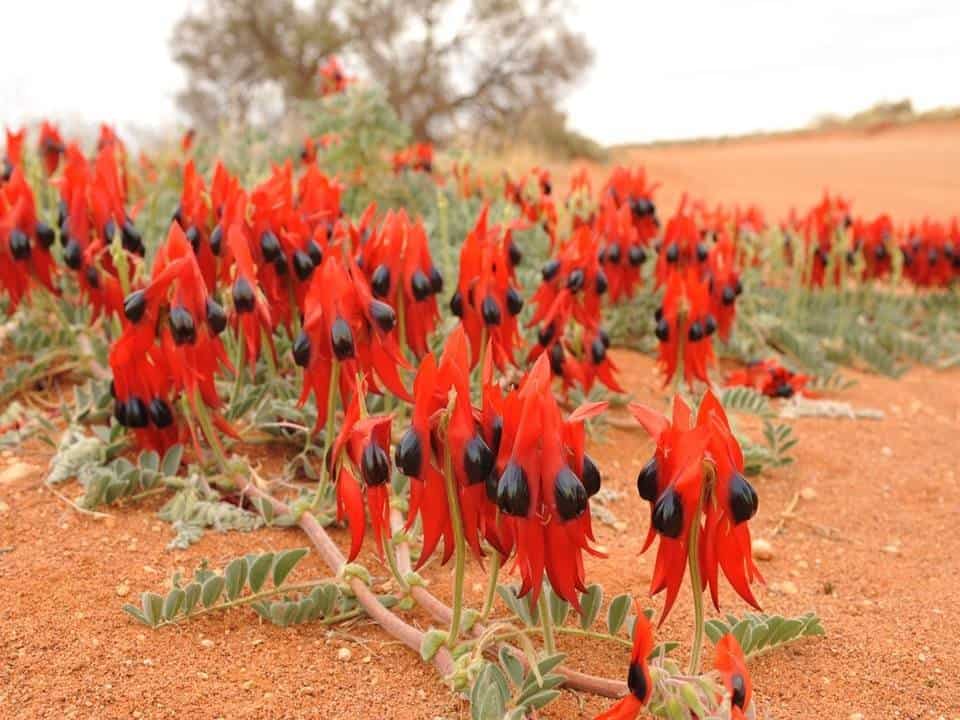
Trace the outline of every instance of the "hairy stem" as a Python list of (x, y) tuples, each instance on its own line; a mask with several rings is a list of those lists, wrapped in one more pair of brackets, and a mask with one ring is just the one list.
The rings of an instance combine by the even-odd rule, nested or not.
[[(329, 452), (333, 441), (336, 399), (339, 385), (340, 363), (334, 358), (331, 374), (326, 407), (326, 418), (324, 442), (324, 456)], [(316, 493), (311, 508), (314, 513), (319, 509), (324, 488), (327, 481), (327, 464), (325, 456), (321, 461), (320, 476)], [(337, 459), (329, 457), (330, 465), (335, 465)], [(307, 444), (311, 442), (309, 433), (307, 433)]]
[(704, 629), (703, 590), (700, 572), (699, 555), (699, 542), (700, 526), (705, 497), (710, 491), (710, 479), (713, 471), (705, 466), (704, 471), (704, 481), (693, 520), (688, 543), (688, 561), (694, 608), (694, 632), (691, 650), (689, 673), (694, 675), (699, 671)]
[(492, 610), (495, 599), (502, 559), (500, 553), (494, 549), (489, 572), (488, 583), (480, 620), (486, 621)]
[(451, 453), (447, 445), (444, 452), (444, 472), (449, 509), (455, 544), (454, 551), (455, 566), (452, 613), (447, 641), (447, 645), (452, 648), (456, 643), (459, 635), (463, 604), (463, 593), (465, 577), (465, 558), (466, 550), (463, 526), (460, 511), (457, 484), (454, 476)]
[(541, 626), (544, 638), (544, 649), (548, 655), (552, 655), (556, 652), (555, 643), (554, 630), (552, 614), (546, 592), (542, 591), (538, 599), (538, 603)]

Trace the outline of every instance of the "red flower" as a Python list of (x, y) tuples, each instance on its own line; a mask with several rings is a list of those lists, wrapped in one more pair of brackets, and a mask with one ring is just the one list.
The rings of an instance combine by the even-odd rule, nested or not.
[(650, 623), (637, 600), (634, 604), (636, 620), (633, 630), (633, 646), (627, 680), (629, 693), (608, 710), (597, 716), (594, 720), (635, 720), (650, 701), (653, 689), (653, 684), (648, 665), (648, 657), (653, 649), (653, 632)]
[(660, 224), (656, 214), (656, 208), (653, 202), (653, 194), (661, 183), (650, 183), (643, 168), (639, 167), (634, 171), (618, 166), (613, 171), (602, 191), (603, 196), (611, 197), (617, 208), (626, 205), (630, 209), (633, 221), (638, 233), (640, 241), (644, 245), (650, 242), (657, 233)]
[(22, 161), (22, 149), (27, 129), (23, 128), (15, 133), (6, 128), (6, 147), (2, 165), (2, 173), (0, 173), (0, 182), (7, 182), (11, 177), (15, 168), (21, 165)]
[(506, 525), (514, 544), (513, 550), (522, 580), (520, 594), (532, 593), (532, 602), (538, 598), (545, 572), (555, 592), (579, 610), (579, 592), (585, 588), (582, 551), (600, 555), (590, 544), (593, 538), (588, 500), (600, 487), (599, 471), (584, 452), (585, 438), (584, 421), (603, 411), (607, 403), (589, 403), (576, 410), (564, 420), (550, 388), (550, 367), (546, 356), (541, 356), (515, 392), (504, 398), (503, 425), (496, 466), (500, 478), (488, 487), (488, 498), (496, 500), (499, 511), (498, 522)]
[(660, 623), (666, 618), (676, 599), (685, 571), (691, 536), (695, 530), (698, 537), (699, 568), (705, 587), (709, 587), (714, 604), (718, 605), (717, 580), (720, 569), (741, 597), (756, 608), (757, 603), (750, 589), (750, 582), (762, 579), (752, 560), (750, 535), (747, 521), (755, 514), (758, 503), (756, 493), (743, 475), (743, 455), (730, 430), (724, 410), (713, 394), (707, 391), (701, 404), (696, 425), (691, 427), (691, 412), (680, 396), (675, 397), (672, 421), (643, 405), (631, 404), (630, 410), (656, 442), (655, 455), (639, 473), (637, 484), (639, 496), (651, 504), (651, 525), (644, 548), (644, 552), (659, 535), (660, 541), (650, 593), (667, 592)]
[(615, 303), (628, 298), (632, 298), (641, 280), (641, 267), (646, 261), (649, 238), (643, 238), (638, 231), (630, 205), (626, 203), (618, 207), (610, 194), (602, 196), (599, 215), (595, 224), (603, 239), (602, 261), (609, 284), (610, 300)]
[(501, 371), (514, 362), (514, 351), (521, 343), (517, 318), (523, 306), (523, 300), (516, 286), (513, 267), (522, 260), (522, 254), (513, 241), (512, 232), (516, 226), (504, 228), (498, 225), (488, 226), (488, 206), (484, 205), (474, 227), (465, 239), (461, 249), (458, 286), (450, 302), (451, 311), (458, 317), (469, 339), (473, 353), (471, 366), (478, 364), (485, 332), (494, 363)]
[(731, 720), (745, 720), (746, 716), (745, 712), (750, 706), (752, 695), (752, 682), (746, 666), (746, 660), (739, 644), (733, 634), (726, 634), (717, 642), (714, 664), (731, 699)]
[(413, 221), (404, 210), (388, 212), (378, 230), (368, 234), (364, 229), (372, 219), (372, 207), (361, 221), (361, 227), (353, 231), (357, 251), (357, 261), (367, 275), (373, 295), (393, 308), (398, 317), (403, 316), (404, 335), (402, 339), (418, 358), (423, 357), (428, 349), (428, 340), (440, 318), (436, 297), (443, 290), (443, 278), (432, 259), (425, 229), (421, 220)]
[(65, 143), (56, 126), (46, 121), (41, 124), (38, 147), (44, 166), (45, 171), (48, 177), (55, 173), (58, 167), (60, 160), (66, 149)]
[(694, 219), (693, 214), (686, 209), (687, 199), (685, 195), (676, 214), (668, 221), (658, 256), (655, 275), (659, 286), (668, 282), (671, 276), (679, 272), (696, 277), (703, 277), (706, 273), (709, 250)]
[(318, 70), (321, 80), (320, 92), (324, 96), (340, 93), (345, 91), (347, 87), (354, 80), (346, 75), (338, 59), (334, 56), (330, 56), (327, 60)]
[(662, 306), (657, 310), (655, 332), (660, 345), (658, 363), (664, 374), (664, 386), (668, 384), (676, 373), (678, 365), (682, 359), (684, 379), (691, 387), (695, 379), (709, 385), (708, 368), (716, 363), (712, 343), (712, 336), (718, 326), (711, 310), (709, 283), (699, 278), (696, 269), (688, 268), (686, 272), (672, 271), (668, 278)]
[(893, 224), (889, 215), (884, 214), (879, 216), (870, 222), (858, 221), (854, 222), (854, 230), (855, 246), (862, 251), (865, 266), (864, 271), (864, 279), (879, 279), (889, 275), (892, 267), (892, 243), (894, 232)]
[(748, 364), (746, 368), (728, 373), (724, 383), (729, 386), (743, 386), (750, 387), (770, 397), (788, 398), (804, 389), (809, 380), (808, 376), (795, 373), (785, 368), (775, 359), (771, 358), (763, 361), (758, 361)]
[(432, 144), (420, 141), (394, 154), (393, 159), (393, 171), (398, 174), (406, 171), (421, 172), (428, 174), (432, 173), (433, 169), (434, 150)]
[(8, 182), (0, 186), (0, 285), (10, 298), (10, 314), (14, 311), (23, 297), (38, 283), (52, 292), (58, 292), (54, 283), (55, 267), (49, 249), (55, 239), (54, 230), (38, 220), (33, 192), (26, 181), (21, 168), (15, 168)]
[[(390, 535), (389, 514), (389, 492), (391, 472), (389, 453), (391, 436), (392, 416), (365, 417), (365, 387), (361, 382), (346, 410), (342, 427), (332, 446), (328, 461), (331, 466), (331, 474), (337, 478), (336, 490), (337, 516), (338, 521), (348, 520), (351, 532), (351, 547), (347, 560), (352, 562), (358, 555), (362, 545), (366, 523), (362, 499), (365, 493), (378, 552), (383, 557), (383, 540)], [(363, 482), (363, 491), (357, 480), (358, 474)]]
[(715, 319), (719, 337), (725, 342), (729, 340), (736, 314), (736, 300), (743, 291), (736, 262), (736, 248), (725, 229), (713, 234), (716, 240), (709, 252), (708, 265), (708, 280), (711, 302), (711, 314)]
[[(216, 413), (221, 403), (215, 384), (215, 376), (222, 367), (231, 367), (219, 335), (227, 325), (227, 314), (207, 290), (190, 243), (176, 222), (156, 255), (151, 282), (145, 287), (129, 294), (123, 303), (125, 321), (124, 332), (111, 348), (110, 363), (113, 372), (117, 420), (135, 431), (139, 444), (162, 451), (179, 440), (180, 434), (176, 424), (175, 399), (183, 394), (194, 415), (214, 410), (213, 422), (223, 431), (233, 435), (231, 426)], [(217, 442), (216, 438), (207, 437), (209, 442)]]

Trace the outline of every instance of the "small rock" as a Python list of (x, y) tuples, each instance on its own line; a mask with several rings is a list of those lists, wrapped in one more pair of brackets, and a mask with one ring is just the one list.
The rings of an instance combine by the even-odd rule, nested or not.
[(251, 690), (252, 689), (254, 684), (252, 680), (246, 680), (242, 685), (243, 689), (247, 690)]
[(209, 675), (205, 672), (200, 671), (197, 673), (197, 677), (202, 680), (204, 680), (208, 679)]
[(888, 554), (897, 555), (901, 552), (899, 546), (892, 544), (882, 546), (881, 551)]
[(788, 580), (781, 583), (779, 587), (782, 593), (788, 595), (795, 595), (799, 592), (796, 584)]
[(27, 477), (37, 469), (33, 466), (19, 461), (10, 465), (0, 473), (0, 484), (5, 484), (14, 482)]
[(864, 716), (862, 713), (858, 712), (854, 712), (849, 715), (848, 720), (864, 720)]
[(815, 489), (811, 487), (805, 487), (800, 490), (800, 498), (806, 501), (810, 501), (816, 498), (817, 494)]
[(352, 653), (348, 648), (343, 647), (338, 650), (337, 656), (340, 661), (347, 661), (351, 659)]
[(627, 523), (622, 521), (618, 521), (613, 524), (614, 529), (619, 532), (624, 532), (627, 528)]
[(472, 590), (474, 593), (478, 593), (482, 592), (484, 588), (483, 584), (482, 584), (478, 582), (472, 584)]
[(883, 446), (881, 449), (881, 454), (885, 456), (886, 457), (890, 457), (894, 454), (891, 448), (887, 446)]
[(2, 501), (0, 501), (0, 513), (5, 513), (9, 511), (10, 507), (6, 502)]
[(307, 695), (313, 695), (315, 691), (313, 687), (311, 686), (303, 686), (305, 687), (301, 688), (301, 693)]
[(215, 642), (210, 639), (206, 638), (202, 640), (201, 639), (200, 643), (203, 647), (208, 649), (214, 647)]
[(800, 569), (808, 569), (809, 565), (808, 564), (805, 560), (799, 560), (797, 563), (797, 567)]
[(765, 561), (773, 560), (773, 549), (770, 542), (761, 538), (755, 538), (752, 543), (752, 552), (753, 556), (756, 560)]
[(118, 597), (122, 597), (126, 596), (129, 592), (130, 589), (128, 585), (124, 583), (121, 583), (116, 586), (115, 591)]

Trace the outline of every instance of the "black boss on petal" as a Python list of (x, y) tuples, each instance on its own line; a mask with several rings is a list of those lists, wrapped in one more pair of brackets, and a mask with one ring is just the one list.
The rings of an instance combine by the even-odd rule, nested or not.
[(598, 331), (598, 336), (605, 348), (609, 349), (611, 345), (611, 341), (609, 335), (604, 329), (600, 328)]
[(260, 247), (265, 260), (268, 262), (274, 262), (281, 253), (282, 249), (278, 238), (271, 230), (265, 230), (260, 237)]
[(438, 294), (442, 293), (444, 285), (444, 280), (442, 275), (438, 269), (434, 266), (430, 268), (429, 277), (431, 289), (434, 294)]
[(74, 270), (79, 270), (83, 264), (83, 252), (81, 247), (75, 238), (69, 238), (64, 248), (64, 261), (67, 266)]
[(506, 467), (498, 482), (497, 491), (497, 504), (500, 510), (506, 514), (516, 517), (526, 517), (529, 511), (530, 503), (530, 493), (528, 481), (525, 473), (521, 466), (511, 461)]
[(240, 313), (253, 312), (255, 305), (255, 299), (253, 287), (247, 279), (243, 277), (238, 277), (232, 288), (232, 294), (235, 310)]
[(567, 278), (567, 288), (572, 292), (577, 292), (583, 288), (585, 280), (585, 275), (583, 269), (577, 268), (570, 272)]
[(591, 358), (594, 364), (599, 365), (604, 361), (606, 353), (606, 347), (599, 336), (592, 341), (590, 350), (591, 352)]
[(515, 288), (509, 287), (506, 294), (506, 300), (507, 308), (511, 315), (518, 315), (522, 310), (524, 303), (522, 298)]
[(169, 323), (172, 333), (174, 341), (177, 345), (192, 344), (196, 341), (196, 329), (194, 319), (188, 310), (182, 306), (174, 306), (171, 310), (169, 316)]
[(373, 294), (377, 297), (384, 297), (388, 295), (390, 289), (391, 279), (390, 271), (388, 266), (384, 264), (380, 264), (374, 270), (371, 276), (371, 287)]
[(573, 520), (583, 514), (587, 507), (588, 498), (586, 489), (580, 480), (569, 467), (565, 467), (558, 472), (555, 479), (554, 486), (555, 499), (559, 515), (565, 521)]
[(595, 277), (595, 290), (598, 295), (606, 293), (608, 286), (608, 281), (606, 275), (602, 270), (599, 269)]
[(226, 327), (227, 321), (227, 317), (223, 307), (211, 297), (208, 297), (205, 305), (205, 314), (208, 325), (213, 333), (219, 335)]
[(126, 425), (132, 428), (143, 428), (147, 426), (149, 419), (147, 407), (143, 400), (138, 396), (135, 395), (130, 397), (126, 404)]
[(659, 322), (663, 317), (663, 306), (659, 306), (655, 309), (654, 316), (655, 321)]
[(538, 341), (541, 346), (546, 347), (552, 341), (555, 331), (553, 323), (542, 327), (538, 331)]
[(199, 252), (200, 246), (200, 241), (201, 237), (198, 229), (196, 226), (192, 226), (187, 229), (185, 235), (195, 253)]
[(331, 328), (331, 342), (332, 348), (338, 360), (342, 361), (354, 357), (355, 351), (353, 334), (348, 323), (341, 317), (337, 317)]
[(725, 286), (722, 291), (722, 303), (728, 306), (732, 305), (735, 301), (736, 297), (735, 289), (730, 286)]
[(696, 342), (702, 340), (704, 336), (704, 328), (700, 321), (698, 320), (692, 322), (689, 328), (688, 335), (688, 339), (692, 342)]
[(743, 708), (746, 698), (745, 680), (741, 674), (736, 673), (731, 676), (731, 684), (732, 688), (731, 695), (731, 704), (735, 707)]
[(85, 279), (92, 289), (98, 289), (100, 285), (100, 280), (98, 270), (93, 266), (88, 266), (85, 270)]
[(655, 502), (658, 492), (658, 463), (655, 455), (643, 467), (638, 474), (637, 479), (637, 490), (640, 498), (648, 502)]
[(128, 320), (133, 323), (139, 322), (145, 311), (147, 306), (145, 290), (137, 290), (129, 294), (124, 301), (124, 313)]
[(661, 317), (656, 323), (655, 334), (658, 340), (665, 343), (669, 338), (670, 334), (670, 327), (665, 318)]
[(305, 331), (301, 330), (294, 342), (292, 346), (292, 351), (295, 363), (301, 367), (308, 367), (311, 353), (311, 342), (309, 337)]
[(741, 295), (743, 291), (743, 287), (741, 281), (738, 279), (735, 284), (735, 288), (734, 289), (737, 296)]
[(301, 250), (297, 250), (294, 254), (292, 263), (295, 273), (300, 281), (306, 281), (311, 275), (315, 269), (315, 265), (309, 254)]
[(696, 252), (697, 258), (699, 262), (706, 262), (708, 255), (708, 250), (707, 246), (703, 243), (698, 243), (696, 247)]
[(421, 445), (418, 434), (412, 427), (405, 432), (396, 448), (395, 454), (395, 458), (397, 466), (402, 473), (409, 477), (419, 477), (422, 468), (423, 454)]
[(789, 398), (793, 396), (795, 391), (793, 387), (787, 383), (784, 382), (777, 386), (774, 392), (774, 395), (779, 398)]
[(114, 413), (114, 417), (121, 426), (126, 427), (128, 426), (127, 417), (127, 406), (125, 402), (118, 400), (115, 402)]
[(462, 317), (463, 311), (463, 298), (459, 289), (454, 292), (454, 293), (450, 300), (449, 305), (452, 314), (457, 317)]
[(361, 459), (361, 474), (366, 486), (378, 486), (386, 484), (390, 479), (389, 458), (383, 448), (375, 442), (371, 442), (364, 448)]
[(704, 332), (706, 336), (712, 335), (717, 329), (717, 324), (716, 320), (713, 315), (708, 315), (705, 320), (704, 325)]
[(482, 302), (481, 311), (485, 324), (490, 325), (499, 325), (502, 320), (501, 309), (492, 295), (487, 295)]
[(209, 238), (209, 244), (212, 252), (215, 256), (219, 256), (222, 249), (223, 231), (219, 224), (214, 227)]
[(752, 485), (739, 473), (734, 473), (729, 482), (729, 497), (730, 509), (736, 525), (752, 518), (758, 510), (758, 497)]
[(621, 257), (621, 250), (619, 244), (613, 244), (607, 246), (605, 254), (608, 262), (615, 265), (620, 263)]
[(463, 463), (469, 484), (484, 482), (494, 469), (495, 459), (493, 452), (481, 436), (475, 435), (467, 444), (464, 450)]
[(556, 276), (560, 268), (560, 261), (556, 259), (551, 259), (542, 266), (541, 273), (544, 281), (550, 281)]
[(48, 225), (42, 222), (38, 222), (35, 227), (35, 236), (38, 242), (45, 248), (49, 248), (54, 244), (56, 237), (55, 231)]
[(9, 234), (8, 243), (11, 254), (15, 260), (24, 260), (29, 259), (31, 252), (30, 241), (28, 236), (20, 230), (15, 228)]
[(582, 478), (583, 485), (589, 497), (595, 495), (601, 489), (601, 476), (598, 468), (590, 456), (585, 454), (583, 459)]
[(323, 252), (317, 243), (312, 238), (307, 244), (307, 252), (313, 262), (315, 267), (319, 267), (323, 259)]
[(157, 428), (162, 429), (170, 426), (173, 422), (173, 415), (169, 404), (160, 397), (152, 399), (148, 407), (148, 412), (150, 420)]
[(411, 279), (411, 290), (416, 301), (422, 301), (429, 297), (432, 293), (432, 287), (429, 279), (425, 273), (420, 270), (416, 270)]
[(556, 342), (550, 349), (550, 362), (551, 370), (555, 376), (563, 376), (564, 352), (560, 342)]
[(519, 265), (523, 258), (523, 253), (515, 243), (511, 241), (508, 248), (508, 258), (512, 266)]
[(647, 260), (647, 254), (643, 247), (638, 245), (632, 245), (629, 250), (628, 254), (628, 258), (630, 265), (636, 267), (641, 265)]
[(499, 452), (502, 439), (503, 427), (503, 418), (498, 415), (493, 418), (490, 429), (490, 448), (495, 458)]
[(681, 535), (683, 527), (683, 509), (680, 494), (673, 488), (668, 488), (659, 498), (654, 507), (652, 518), (652, 525), (657, 532), (667, 537), (675, 539)]
[(288, 272), (287, 256), (281, 252), (273, 261), (273, 263), (275, 270), (279, 276), (285, 276)]
[(671, 243), (666, 250), (666, 258), (667, 262), (674, 263), (678, 261), (679, 257), (679, 246), (675, 243)]
[(370, 305), (370, 312), (374, 321), (383, 332), (390, 332), (395, 327), (396, 321), (396, 314), (392, 307), (386, 303), (379, 300), (373, 299)]
[(637, 663), (630, 663), (628, 673), (628, 687), (635, 698), (643, 702), (647, 700), (651, 690), (648, 686), (647, 678), (641, 665)]

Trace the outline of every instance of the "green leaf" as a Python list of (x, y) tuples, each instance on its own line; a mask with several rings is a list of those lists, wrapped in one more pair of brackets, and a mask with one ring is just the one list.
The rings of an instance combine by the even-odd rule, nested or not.
[(720, 640), (722, 636), (729, 632), (728, 627), (720, 620), (714, 619), (706, 622), (704, 626), (704, 631), (712, 643), (715, 644)]
[(256, 593), (260, 591), (274, 562), (274, 555), (271, 551), (257, 557), (250, 566), (249, 573), (249, 584), (252, 592)]
[(155, 627), (160, 621), (162, 617), (164, 598), (156, 593), (144, 592), (141, 597), (143, 614), (150, 626)]
[(673, 641), (666, 641), (656, 645), (648, 656), (649, 661), (662, 656), (664, 657), (679, 647), (680, 643)]
[(189, 615), (196, 605), (200, 598), (202, 587), (200, 583), (196, 582), (191, 582), (185, 589), (185, 595), (183, 611), (185, 615)]
[(558, 690), (551, 689), (541, 691), (528, 698), (524, 704), (527, 707), (533, 709), (540, 709), (557, 698), (562, 693)]
[(622, 627), (629, 611), (631, 602), (631, 598), (629, 594), (622, 594), (613, 598), (608, 609), (608, 619), (607, 617), (608, 630), (611, 635), (615, 635)]
[(138, 465), (144, 469), (154, 471), (158, 470), (159, 466), (159, 456), (155, 451), (149, 450), (141, 453), (138, 458)]
[(603, 591), (601, 586), (597, 584), (591, 584), (581, 596), (581, 610), (580, 625), (582, 629), (589, 629), (595, 621), (602, 605), (603, 595)]
[(163, 605), (162, 614), (164, 620), (169, 621), (175, 617), (183, 605), (185, 598), (185, 591), (179, 588), (174, 588), (167, 595)]
[(175, 444), (169, 448), (165, 454), (161, 463), (161, 471), (164, 476), (175, 477), (179, 470), (183, 454), (183, 446), (179, 444)]
[(141, 610), (132, 604), (127, 603), (123, 605), (123, 611), (134, 617), (138, 621), (146, 625), (151, 625), (147, 618)]
[(209, 608), (214, 605), (219, 598), (224, 588), (225, 581), (223, 576), (217, 575), (213, 575), (204, 582), (202, 589), (201, 600), (205, 608)]
[(539, 661), (537, 665), (539, 672), (544, 676), (548, 674), (562, 663), (566, 659), (566, 655), (562, 653), (557, 653)]
[(273, 582), (276, 587), (281, 586), (286, 578), (296, 565), (309, 551), (305, 548), (299, 548), (281, 552), (276, 557), (273, 569)]
[(425, 633), (421, 642), (420, 651), (421, 658), (426, 662), (430, 662), (446, 641), (447, 637), (447, 633), (437, 630), (430, 630)]
[(570, 605), (555, 593), (551, 588), (548, 593), (548, 604), (553, 622), (557, 626), (563, 625), (569, 612)]
[(499, 656), (500, 662), (506, 672), (507, 676), (514, 685), (519, 687), (523, 683), (525, 672), (523, 664), (514, 654), (512, 650), (506, 646), (500, 647)]
[(226, 595), (229, 600), (233, 600), (237, 598), (243, 590), (247, 574), (247, 563), (245, 558), (236, 558), (228, 564), (224, 572)]

